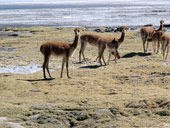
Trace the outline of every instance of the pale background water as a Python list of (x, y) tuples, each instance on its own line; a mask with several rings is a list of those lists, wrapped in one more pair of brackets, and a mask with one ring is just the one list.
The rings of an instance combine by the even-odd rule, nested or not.
[(170, 23), (170, 0), (28, 0), (0, 0), (0, 27), (11, 27), (43, 26), (66, 27), (72, 27), (83, 26), (83, 27), (118, 26), (124, 25), (131, 26), (142, 26), (146, 24), (152, 24), (158, 27), (159, 21), (163, 19), (166, 23)]

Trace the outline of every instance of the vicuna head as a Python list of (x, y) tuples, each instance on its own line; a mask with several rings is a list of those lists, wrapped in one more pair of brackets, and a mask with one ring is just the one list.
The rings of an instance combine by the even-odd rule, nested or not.
[(122, 31), (123, 33), (124, 31), (129, 29), (128, 28), (127, 26), (122, 26), (120, 27)]
[(114, 58), (120, 59), (120, 56), (118, 51), (117, 50), (111, 53), (116, 57)]
[(80, 33), (80, 29), (79, 28), (75, 28), (74, 31), (77, 37)]
[(161, 20), (160, 22), (161, 26), (164, 22), (164, 20)]

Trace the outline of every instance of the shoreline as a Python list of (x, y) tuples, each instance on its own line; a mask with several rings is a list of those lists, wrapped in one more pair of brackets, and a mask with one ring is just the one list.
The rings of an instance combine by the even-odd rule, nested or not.
[[(38, 25), (40, 26), (34, 25), (22, 25), (24, 24), (16, 25), (1, 25), (0, 23), (0, 38), (9, 38), (16, 37), (20, 36), (24, 34), (32, 34), (32, 32), (28, 30), (29, 31), (25, 30), (26, 31), (22, 30), (13, 30), (14, 27), (14, 29), (16, 28), (20, 28), (18, 29), (25, 28), (30, 28), (39, 27), (41, 28), (46, 27), (60, 29), (69, 28), (73, 28), (80, 27), (84, 28), (89, 31), (93, 31), (101, 33), (114, 32), (119, 32), (120, 30), (120, 26), (95, 26), (91, 27), (81, 26), (74, 26), (70, 27), (72, 26), (65, 27), (67, 26), (61, 26), (47, 25), (49, 26), (45, 25)], [(150, 26), (156, 28), (156, 29), (160, 27), (159, 26), (155, 26), (151, 24), (146, 24), (146, 25), (130, 26), (126, 26), (128, 27), (128, 31), (139, 31), (141, 27), (146, 26)], [(166, 27), (164, 27), (163, 31), (168, 32), (166, 33), (170, 32), (170, 27), (166, 23)]]
[[(49, 27), (64, 28), (73, 28), (77, 27), (92, 28), (97, 28), (104, 27), (105, 28), (110, 27), (114, 28), (119, 27), (122, 25), (118, 26), (120, 25), (110, 26), (68, 26), (54, 25), (42, 25), (44, 24), (36, 25), (37, 24), (33, 25), (19, 24), (0, 24), (0, 29), (4, 29), (9, 27), (16, 28), (22, 28), (37, 27)], [(156, 27), (160, 27), (157, 25), (156, 26), (152, 24), (147, 24), (145, 25), (126, 25), (127, 27), (132, 29), (135, 28), (140, 28), (147, 25)], [(123, 23), (122, 26), (124, 25)]]
[[(27, 24), (0, 24), (0, 29), (9, 28), (7, 27), (18, 28), (22, 28), (37, 27), (49, 27), (64, 28), (73, 28), (77, 27), (92, 28), (98, 28), (102, 27), (106, 28), (108, 27), (117, 28), (115, 27), (125, 26), (123, 25), (125, 24), (119, 25), (115, 25), (111, 26), (107, 25), (103, 26), (98, 25), (100, 26), (81, 26), (75, 25), (77, 26), (71, 26), (70, 24), (70, 26), (56, 25), (58, 24), (54, 25), (50, 25), (38, 24), (40, 25), (34, 24), (31, 25)], [(151, 26), (156, 28), (160, 26), (159, 25), (155, 25), (150, 23), (147, 24), (139, 25), (124, 25), (126, 26), (131, 29), (135, 29), (136, 27), (136, 29), (140, 28), (144, 26)], [(170, 28), (170, 24), (164, 24), (164, 28)]]

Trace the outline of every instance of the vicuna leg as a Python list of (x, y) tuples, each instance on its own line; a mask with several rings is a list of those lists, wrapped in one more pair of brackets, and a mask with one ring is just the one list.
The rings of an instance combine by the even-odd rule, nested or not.
[(144, 53), (146, 52), (145, 48), (146, 38), (145, 36), (142, 36), (143, 45)]
[(154, 53), (156, 53), (156, 41), (154, 41), (152, 42)]
[(46, 69), (49, 75), (50, 78), (51, 76), (48, 68), (50, 55), (44, 55), (44, 59), (43, 68), (44, 79), (46, 79), (45, 69)]
[(109, 65), (109, 63), (112, 52), (109, 52), (109, 55), (107, 64)]
[(101, 58), (102, 54), (101, 56), (101, 50), (103, 49), (99, 48), (99, 51), (98, 56), (100, 65), (102, 65)]
[(164, 45), (162, 49), (163, 53), (163, 59), (164, 61), (165, 52)]
[(49, 57), (48, 59), (48, 63), (47, 61), (46, 69), (48, 73), (50, 78), (51, 78), (51, 75), (49, 71), (49, 66), (48, 68), (49, 64)]
[(95, 61), (98, 62), (96, 61), (100, 58), (99, 57), (98, 55)]
[(167, 51), (165, 60), (166, 60), (169, 52), (169, 41), (166, 48)]
[(163, 58), (165, 61), (165, 53), (167, 45), (168, 44), (164, 42), (162, 48), (163, 54)]
[(102, 59), (105, 65), (106, 65), (106, 63), (103, 55), (102, 54)]
[(117, 58), (120, 59), (120, 56), (118, 51), (116, 50), (114, 53), (115, 59), (115, 63), (118, 63), (116, 62)]
[(149, 44), (148, 38), (146, 38), (146, 45), (147, 45), (145, 49), (146, 53), (147, 52)]
[(45, 70), (45, 60), (43, 66), (43, 71), (44, 79), (46, 79)]
[(101, 66), (102, 64), (101, 59), (102, 57), (103, 61), (105, 64), (106, 65), (105, 61), (104, 60), (103, 54), (105, 49), (105, 47), (103, 47), (99, 49), (99, 61)]
[(158, 54), (159, 52), (160, 44), (160, 40), (158, 38), (158, 42), (157, 46), (158, 44), (157, 51), (156, 53)]
[(161, 42), (161, 52), (163, 55), (163, 50), (164, 44), (165, 43)]
[(67, 56), (66, 59), (66, 63), (67, 75), (68, 78), (72, 78), (69, 76), (69, 56)]
[[(100, 58), (99, 57), (98, 55), (95, 61), (98, 62), (96, 61)], [(105, 62), (104, 57), (102, 55), (102, 58), (105, 64)]]
[[(97, 62), (98, 58), (99, 60), (99, 55), (98, 55), (95, 61)], [(99, 48), (98, 49), (99, 51)]]
[(83, 57), (84, 62), (85, 60), (84, 51), (86, 47), (87, 43), (85, 41), (81, 41), (81, 47), (79, 53), (79, 62), (81, 62), (81, 53)]
[(63, 71), (65, 62), (65, 59), (66, 61), (65, 57), (63, 57), (61, 70), (61, 73), (60, 77), (62, 78)]

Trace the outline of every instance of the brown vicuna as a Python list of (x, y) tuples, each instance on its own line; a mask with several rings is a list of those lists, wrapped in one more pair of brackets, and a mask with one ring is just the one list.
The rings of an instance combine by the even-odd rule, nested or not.
[(160, 22), (160, 26), (158, 30), (154, 30), (156, 29), (152, 27), (142, 27), (140, 31), (143, 44), (144, 53), (146, 53), (148, 48), (149, 42), (153, 41), (152, 40), (152, 36), (156, 33), (154, 32), (159, 31), (163, 29), (163, 25), (164, 21), (162, 19)]
[(84, 51), (87, 45), (87, 43), (93, 46), (97, 46), (96, 47), (98, 46), (97, 41), (101, 36), (93, 34), (84, 34), (80, 36), (81, 44), (80, 50), (79, 53), (79, 62), (81, 62), (81, 54), (83, 57), (84, 62), (85, 60), (85, 58)]
[[(162, 45), (163, 59), (166, 60), (168, 55), (170, 44), (170, 34), (163, 34), (160, 39), (160, 41)], [(165, 57), (165, 53), (166, 51), (166, 55)]]
[(101, 58), (102, 58), (105, 65), (106, 65), (106, 63), (104, 59), (104, 56), (103, 56), (105, 48), (107, 48), (109, 52), (109, 55), (107, 64), (109, 64), (111, 54), (114, 54), (115, 58), (115, 62), (116, 62), (116, 58), (120, 59), (120, 56), (118, 50), (123, 42), (125, 37), (125, 30), (127, 30), (127, 27), (125, 26), (121, 26), (122, 34), (120, 38), (119, 39), (112, 37), (100, 37), (98, 40), (99, 56), (98, 54), (99, 58), (100, 65), (102, 65)]
[(160, 30), (162, 31), (156, 31), (152, 38), (153, 43), (153, 47), (154, 53), (158, 54), (159, 53), (160, 43), (160, 39), (161, 37), (164, 33), (164, 31)]
[[(164, 33), (162, 29), (163, 29), (163, 26), (164, 22), (162, 19), (160, 22), (160, 27), (157, 31), (156, 29), (155, 32), (153, 36), (152, 35), (152, 40), (154, 53), (158, 54), (159, 53), (160, 43), (160, 38)], [(157, 46), (156, 47), (156, 45), (157, 45)]]
[(42, 67), (43, 67), (44, 80), (45, 79), (46, 79), (45, 69), (46, 69), (49, 75), (49, 77), (51, 77), (48, 66), (49, 64), (49, 60), (51, 55), (58, 56), (62, 56), (63, 58), (62, 62), (61, 73), (60, 77), (62, 78), (63, 71), (64, 67), (65, 62), (66, 63), (67, 75), (68, 78), (70, 78), (69, 73), (69, 58), (75, 50), (76, 49), (78, 44), (79, 34), (80, 30), (78, 29), (76, 29), (74, 30), (75, 34), (75, 38), (73, 43), (71, 44), (70, 44), (66, 42), (47, 42), (41, 45), (40, 50), (41, 52), (44, 56), (44, 62)]

